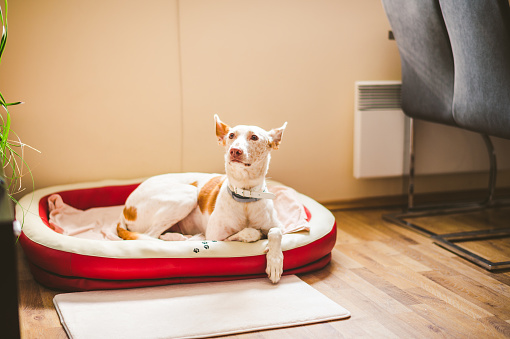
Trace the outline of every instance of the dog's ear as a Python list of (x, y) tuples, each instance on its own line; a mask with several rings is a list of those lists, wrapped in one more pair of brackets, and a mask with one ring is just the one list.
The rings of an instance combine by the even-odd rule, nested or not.
[(226, 142), (225, 138), (228, 133), (229, 133), (230, 127), (224, 123), (220, 120), (217, 114), (214, 115), (214, 116), (216, 127), (216, 135), (218, 139), (218, 143), (223, 146), (225, 146)]
[(287, 122), (285, 122), (283, 126), (279, 128), (273, 129), (269, 132), (269, 135), (271, 139), (270, 142), (270, 147), (276, 150), (277, 150), (282, 139), (283, 133), (287, 125)]

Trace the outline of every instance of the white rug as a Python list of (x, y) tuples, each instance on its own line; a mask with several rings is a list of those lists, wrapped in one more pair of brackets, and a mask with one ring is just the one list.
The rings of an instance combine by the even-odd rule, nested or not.
[(266, 278), (223, 282), (171, 285), (167, 286), (122, 290), (80, 292), (55, 295), (54, 303), (62, 324), (71, 339), (108, 338), (144, 338), (201, 338), (314, 323), (342, 319), (350, 316), (349, 312), (295, 276), (284, 276), (278, 284), (274, 285)]

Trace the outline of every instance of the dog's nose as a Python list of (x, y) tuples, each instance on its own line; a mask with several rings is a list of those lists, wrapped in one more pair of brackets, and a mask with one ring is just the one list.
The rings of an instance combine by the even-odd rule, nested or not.
[(242, 155), (243, 153), (244, 152), (240, 149), (236, 148), (231, 148), (230, 151), (230, 155), (233, 157), (238, 157)]

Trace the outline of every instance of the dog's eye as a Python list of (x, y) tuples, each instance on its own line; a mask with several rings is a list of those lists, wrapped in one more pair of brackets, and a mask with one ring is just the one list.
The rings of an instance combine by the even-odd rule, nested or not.
[(253, 134), (250, 139), (253, 141), (255, 141), (259, 140), (259, 137), (257, 135)]
[(233, 139), (235, 135), (234, 133), (230, 133), (229, 135), (229, 139)]

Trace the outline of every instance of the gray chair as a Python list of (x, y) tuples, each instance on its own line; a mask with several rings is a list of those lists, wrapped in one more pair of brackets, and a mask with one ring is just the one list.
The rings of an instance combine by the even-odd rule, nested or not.
[(456, 124), (460, 127), (473, 131), (493, 136), (510, 139), (510, 10), (508, 0), (490, 0), (476, 1), (454, 0), (440, 0), (440, 4), (450, 39), (454, 58), (454, 90), (453, 113)]
[[(510, 236), (510, 228), (450, 234), (436, 234), (407, 220), (425, 216), (466, 212), (503, 205), (509, 201), (494, 200), (497, 170), (496, 157), (490, 136), (510, 139), (510, 10), (508, 0), (481, 0), (477, 1), (455, 0), (382, 0), (388, 18), (399, 49), (402, 71), (402, 108), (405, 114), (411, 118), (410, 165), (407, 212), (383, 216), (387, 220), (434, 238), (436, 243), (489, 270), (505, 269), (510, 268), (510, 261), (492, 262), (469, 251), (458, 245), (463, 241)], [(414, 153), (412, 119), (419, 119), (452, 126), (480, 133), (487, 148), (490, 162), (490, 171), (487, 198), (480, 202), (452, 206), (414, 207)]]

